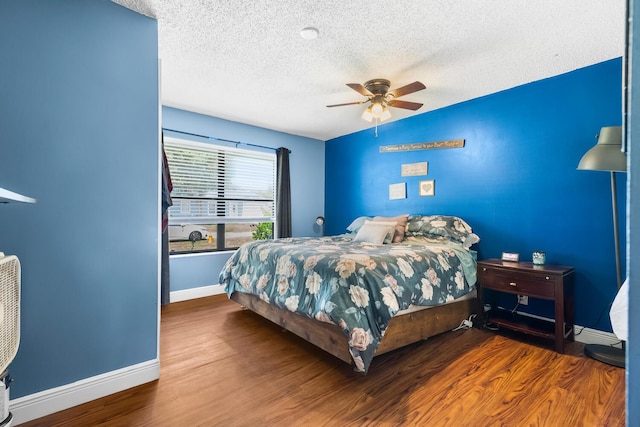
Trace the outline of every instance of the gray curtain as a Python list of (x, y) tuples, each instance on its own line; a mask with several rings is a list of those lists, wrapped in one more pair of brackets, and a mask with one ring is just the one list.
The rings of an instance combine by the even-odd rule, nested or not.
[(290, 179), (289, 160), (290, 149), (281, 147), (276, 150), (277, 160), (277, 176), (276, 219), (277, 228), (276, 233), (276, 238), (286, 238), (292, 236), (291, 201)]

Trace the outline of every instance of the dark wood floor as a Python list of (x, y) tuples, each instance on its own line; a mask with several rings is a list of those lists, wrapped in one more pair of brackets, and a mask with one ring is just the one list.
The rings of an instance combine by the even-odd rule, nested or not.
[(161, 337), (161, 376), (159, 380), (27, 423), (22, 426), (395, 426), (625, 426), (625, 371), (583, 357), (581, 344), (571, 342), (565, 355), (556, 354), (549, 345), (532, 343), (525, 338), (515, 339), (478, 329), (451, 332), (376, 358), (366, 376), (353, 372), (349, 366), (221, 296), (215, 296), (170, 305), (162, 310)]

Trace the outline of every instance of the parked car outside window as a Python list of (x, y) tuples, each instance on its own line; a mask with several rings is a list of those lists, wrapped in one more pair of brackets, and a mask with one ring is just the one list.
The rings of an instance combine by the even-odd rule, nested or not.
[(210, 234), (209, 230), (202, 226), (194, 224), (183, 224), (179, 225), (169, 225), (168, 229), (169, 233), (169, 241), (177, 241), (186, 240), (194, 242), (199, 240), (208, 239)]

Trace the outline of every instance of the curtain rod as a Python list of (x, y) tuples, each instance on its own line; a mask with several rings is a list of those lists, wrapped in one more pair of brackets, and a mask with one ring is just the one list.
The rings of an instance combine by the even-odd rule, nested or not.
[[(162, 128), (163, 131), (168, 131), (203, 138), (210, 140), (226, 142), (236, 144), (236, 147), (241, 144), (242, 145), (259, 148), (272, 150), (277, 151), (278, 149), (276, 148), (264, 146), (248, 143), (220, 138), (202, 135), (173, 129), (166, 128)], [(292, 150), (288, 150), (290, 154)]]

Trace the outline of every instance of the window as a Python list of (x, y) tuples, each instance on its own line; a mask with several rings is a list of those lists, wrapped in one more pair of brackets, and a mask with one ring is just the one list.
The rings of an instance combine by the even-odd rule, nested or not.
[(276, 154), (221, 145), (177, 139), (165, 136), (164, 145), (173, 186), (171, 194), (173, 206), (168, 209), (169, 223), (169, 249), (172, 254), (235, 249), (245, 242), (258, 238), (269, 238), (273, 236), (273, 226), (275, 215)]

